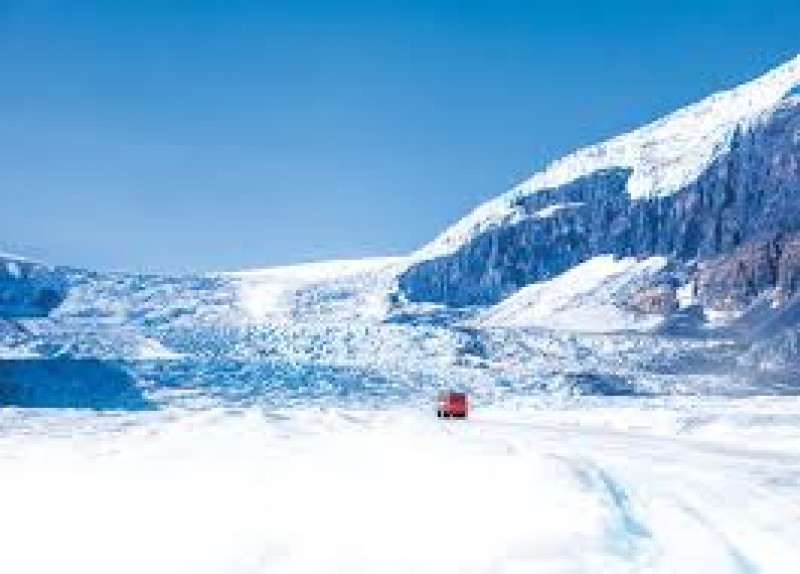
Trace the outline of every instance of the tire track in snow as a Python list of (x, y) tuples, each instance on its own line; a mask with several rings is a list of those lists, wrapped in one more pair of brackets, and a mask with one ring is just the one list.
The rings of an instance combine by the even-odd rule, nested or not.
[(705, 530), (717, 541), (719, 546), (723, 549), (729, 558), (732, 566), (740, 574), (756, 574), (761, 571), (720, 528), (712, 519), (709, 515), (702, 512), (698, 509), (680, 501), (676, 501), (676, 507), (694, 520), (699, 526)]
[(609, 511), (611, 519), (608, 526), (607, 538), (610, 551), (640, 568), (650, 565), (653, 560), (654, 540), (653, 535), (645, 521), (640, 515), (625, 485), (608, 471), (595, 462), (585, 458), (562, 455), (551, 455), (552, 458), (562, 463), (588, 491), (594, 492)]

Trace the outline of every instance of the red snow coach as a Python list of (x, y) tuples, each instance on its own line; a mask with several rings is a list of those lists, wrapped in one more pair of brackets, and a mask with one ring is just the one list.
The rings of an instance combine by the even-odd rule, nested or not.
[(450, 391), (444, 391), (439, 393), (437, 401), (437, 416), (440, 418), (466, 418), (468, 411), (468, 402), (466, 393)]

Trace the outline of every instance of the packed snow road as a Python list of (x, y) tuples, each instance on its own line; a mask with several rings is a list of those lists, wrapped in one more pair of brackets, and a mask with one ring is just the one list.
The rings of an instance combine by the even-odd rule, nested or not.
[(358, 410), (314, 409), (89, 414), (78, 411), (4, 410), (0, 432), (0, 571), (16, 573), (274, 573), (278, 572), (595, 573), (794, 573), (800, 558), (800, 399), (785, 397), (757, 399), (595, 399), (499, 404), (477, 409), (469, 421), (439, 421), (419, 409)]

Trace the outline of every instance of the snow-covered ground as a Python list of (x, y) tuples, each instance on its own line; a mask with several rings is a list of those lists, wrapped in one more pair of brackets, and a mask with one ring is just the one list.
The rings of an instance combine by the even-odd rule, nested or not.
[(0, 420), (0, 570), (15, 573), (242, 573), (315, 572), (555, 573), (796, 572), (800, 557), (800, 400), (787, 398), (539, 399), (505, 401), (477, 408), (469, 421), (437, 421), (429, 410), (407, 407), (379, 410), (325, 409), (161, 411), (132, 414), (7, 409)]

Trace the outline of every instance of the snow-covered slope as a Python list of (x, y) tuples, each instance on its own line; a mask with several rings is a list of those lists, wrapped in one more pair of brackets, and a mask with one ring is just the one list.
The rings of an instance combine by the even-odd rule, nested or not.
[(397, 274), (407, 265), (405, 257), (388, 257), (357, 260), (329, 261), (280, 267), (198, 275), (174, 276), (140, 275), (132, 273), (99, 273), (73, 270), (70, 275), (70, 289), (67, 298), (54, 314), (57, 319), (88, 320), (110, 324), (134, 324), (154, 326), (197, 325), (235, 326), (313, 322), (335, 322), (358, 320), (380, 321), (385, 315), (388, 293), (393, 289)]
[(605, 332), (652, 328), (664, 318), (660, 314), (641, 315), (623, 306), (623, 297), (629, 297), (636, 287), (644, 284), (667, 265), (667, 260), (658, 256), (639, 261), (634, 258), (617, 259), (609, 255), (595, 257), (550, 280), (532, 284), (523, 288), (513, 295), (482, 313), (477, 323), (485, 327), (538, 327), (585, 332)]
[(793, 574), (800, 560), (800, 449), (800, 405), (796, 399), (738, 401), (712, 399), (689, 401), (530, 402), (477, 409), (471, 421), (437, 421), (427, 409), (317, 409), (221, 411), (108, 415), (72, 411), (10, 412), (0, 420), (0, 538), (3, 542), (0, 569), (11, 574), (79, 573), (84, 574), (326, 574), (330, 573), (445, 574), (667, 574), (705, 572), (716, 574)]
[(632, 200), (669, 195), (695, 180), (714, 159), (726, 151), (737, 128), (745, 125), (773, 107), (800, 85), (800, 56), (752, 81), (727, 91), (720, 92), (634, 131), (580, 150), (557, 161), (503, 195), (480, 206), (414, 255), (421, 260), (450, 254), (479, 233), (514, 217), (514, 203), (519, 197), (560, 186), (597, 171), (610, 168), (630, 168), (632, 172), (627, 184), (627, 191)]
[(282, 267), (225, 273), (223, 277), (233, 279), (239, 294), (239, 304), (244, 313), (244, 319), (249, 322), (283, 323), (293, 321), (325, 318), (329, 323), (342, 319), (352, 320), (356, 316), (381, 320), (386, 312), (386, 291), (405, 262), (403, 257), (328, 261)]

